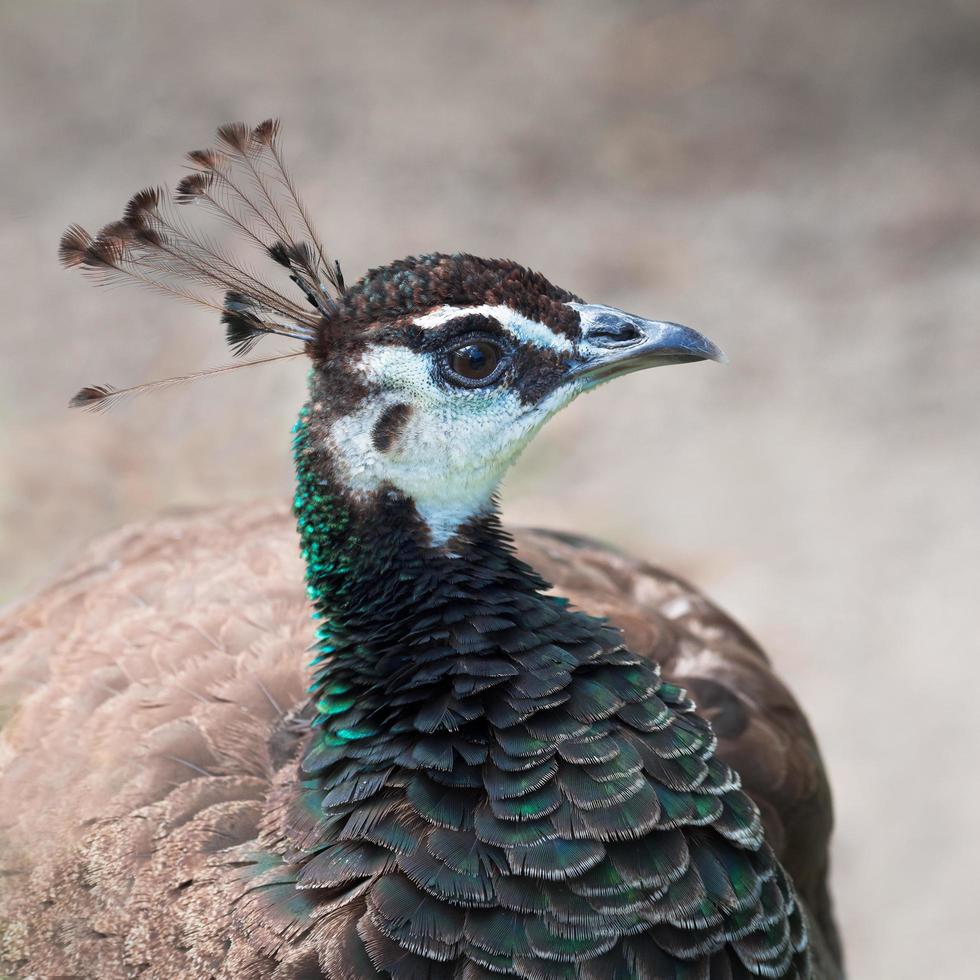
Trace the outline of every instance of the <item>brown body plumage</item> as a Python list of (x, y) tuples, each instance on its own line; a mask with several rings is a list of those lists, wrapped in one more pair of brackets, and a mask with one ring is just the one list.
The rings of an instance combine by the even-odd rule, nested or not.
[[(76, 564), (33, 599), (7, 612), (0, 626), (2, 704), (13, 712), (4, 729), (1, 787), (5, 859), (3, 964), (13, 976), (244, 978), (303, 976), (261, 955), (233, 908), (239, 887), (232, 870), (214, 859), (219, 852), (259, 837), (268, 794), (279, 779), (291, 778), (300, 741), (291, 721), (304, 702), (307, 681), (302, 652), (309, 642), (309, 612), (291, 519), (285, 507), (257, 504), (130, 526), (93, 544)], [(754, 640), (700, 593), (668, 573), (591, 543), (528, 530), (517, 535), (521, 554), (578, 605), (621, 626), (631, 649), (663, 664), (665, 675), (690, 689), (719, 734), (719, 754), (742, 774), (744, 784), (761, 808), (768, 838), (810, 908), (819, 958), (838, 954), (827, 892), (827, 851), (832, 819), (828, 784), (808, 722)]]

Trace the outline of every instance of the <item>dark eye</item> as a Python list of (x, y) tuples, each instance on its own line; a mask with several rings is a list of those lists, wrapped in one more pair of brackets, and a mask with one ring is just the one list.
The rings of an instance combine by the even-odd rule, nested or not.
[(485, 381), (493, 376), (501, 360), (501, 349), (495, 344), (486, 340), (471, 340), (448, 352), (447, 359), (450, 381), (479, 382)]

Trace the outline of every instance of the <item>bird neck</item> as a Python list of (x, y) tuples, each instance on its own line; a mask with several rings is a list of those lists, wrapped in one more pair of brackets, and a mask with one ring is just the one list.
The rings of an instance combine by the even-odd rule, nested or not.
[[(304, 409), (296, 426), (294, 446), (297, 484), (294, 506), (306, 569), (307, 589), (318, 625), (316, 633), (317, 710), (330, 713), (369, 691), (392, 690), (393, 676), (411, 682), (413, 673), (432, 672), (433, 650), (459, 657), (489, 650), (491, 642), (481, 643), (473, 619), (497, 616), (494, 633), (502, 626), (498, 616), (525, 609), (539, 628), (566, 616), (566, 600), (544, 594), (550, 586), (517, 556), (494, 508), (463, 526), (447, 548), (434, 547), (411, 501), (397, 493), (380, 492), (367, 501), (353, 498), (333, 476), (330, 461), (322, 454), (308, 410)], [(325, 680), (343, 673), (345, 690), (336, 692), (337, 701), (324, 694)], [(601, 631), (600, 621), (590, 620)], [(590, 619), (577, 613), (576, 620)]]
[[(452, 539), (453, 554), (432, 547), (410, 500), (383, 492), (368, 506), (344, 496), (319, 451), (318, 422), (302, 415), (297, 430), (297, 513), (310, 594), (320, 623), (307, 738), (297, 773), (267, 819), (268, 841), (289, 862), (276, 882), (288, 885), (287, 921), (298, 936), (312, 922), (295, 914), (297, 885), (304, 902), (343, 902), (365, 970), (343, 963), (330, 975), (436, 976), (442, 964), (491, 963), (496, 976), (680, 976), (702, 952), (698, 973), (739, 960), (738, 975), (809, 976), (803, 914), (764, 840), (758, 808), (740, 791), (738, 777), (714, 755), (715, 737), (682, 689), (660, 679), (658, 668), (624, 648), (619, 632), (546, 593), (546, 583), (516, 557), (494, 514), (472, 523)], [(272, 891), (264, 864), (256, 864), (256, 888)], [(337, 907), (322, 905), (326, 923)]]

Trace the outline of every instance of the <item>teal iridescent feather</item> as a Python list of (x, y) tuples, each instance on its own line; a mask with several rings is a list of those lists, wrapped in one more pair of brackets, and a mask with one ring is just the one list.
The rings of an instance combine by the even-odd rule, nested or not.
[(385, 498), (367, 515), (332, 485), (328, 460), (318, 453), (309, 409), (303, 410), (295, 429), (296, 519), (317, 626), (308, 744), (302, 763), (303, 801), (283, 819), (279, 849), (297, 863), (290, 872), (303, 888), (353, 889), (350, 910), (358, 925), (344, 933), (348, 960), (363, 965), (365, 949), (379, 977), (445, 977), (658, 976), (666, 965), (680, 977), (809, 977), (804, 922), (791, 887), (763, 840), (758, 809), (738, 788), (738, 779), (714, 755), (716, 739), (682, 689), (662, 681), (656, 667), (624, 650), (621, 636), (603, 621), (569, 609), (532, 570), (518, 561), (495, 516), (473, 527), (462, 553), (447, 558), (420, 543), (401, 501)]
[[(350, 534), (350, 515), (340, 500), (316, 476), (307, 451), (309, 436), (308, 428), (309, 406), (304, 406), (293, 429), (293, 451), (297, 485), (293, 505), (300, 541), (300, 552), (306, 568), (307, 595), (314, 606), (316, 618), (323, 618), (325, 605), (343, 594), (349, 583), (348, 578), (353, 550), (357, 548), (357, 539)], [(315, 701), (318, 720), (345, 713), (355, 702), (347, 695), (352, 687), (341, 682), (325, 683), (321, 681), (313, 686), (318, 696)], [(339, 639), (330, 623), (326, 621), (316, 629), (316, 648), (318, 653), (310, 666), (317, 667), (334, 652)]]

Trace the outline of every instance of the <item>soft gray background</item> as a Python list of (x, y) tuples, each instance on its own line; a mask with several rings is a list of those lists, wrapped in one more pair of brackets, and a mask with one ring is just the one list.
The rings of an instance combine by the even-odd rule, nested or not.
[(965, 978), (976, 929), (978, 862), (975, 690), (978, 681), (980, 265), (980, 2), (976, 0), (730, 0), (715, 2), (191, 2), (6, 0), (0, 8), (2, 330), (0, 340), (0, 601), (38, 585), (92, 534), (171, 508), (290, 492), (289, 428), (303, 396), (303, 365), (291, 362), (135, 401), (102, 418), (67, 413), (65, 399), (84, 382), (129, 383), (224, 361), (219, 329), (207, 316), (134, 291), (98, 291), (56, 267), (55, 242), (69, 220), (98, 226), (140, 185), (179, 177), (181, 152), (208, 142), (218, 122), (282, 115), (294, 171), (349, 277), (408, 252), (462, 249), (520, 259), (589, 299), (696, 325), (729, 350), (730, 366), (700, 365), (635, 376), (577, 403), (547, 429), (508, 482), (504, 504), (510, 519), (592, 532), (693, 577), (761, 638), (810, 712), (825, 750), (837, 797), (836, 890), (854, 978)]

